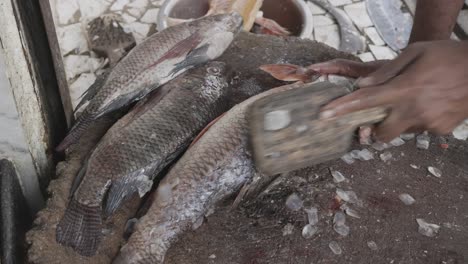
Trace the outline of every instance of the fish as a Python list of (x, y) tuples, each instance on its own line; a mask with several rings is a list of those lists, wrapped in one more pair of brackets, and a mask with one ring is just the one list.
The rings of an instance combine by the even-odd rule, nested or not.
[(241, 30), (243, 22), (240, 14), (233, 13), (209, 16), (168, 28), (152, 35), (134, 48), (122, 59), (116, 65), (110, 72), (103, 85), (99, 88), (65, 138), (55, 149), (59, 152), (63, 151), (72, 144), (76, 143), (81, 136), (95, 120), (107, 114), (127, 106), (141, 99), (154, 90), (183, 73), (189, 69), (208, 61), (214, 60), (223, 54), (235, 37)]
[(244, 193), (248, 193), (249, 188), (244, 188), (260, 178), (252, 160), (252, 154), (249, 147), (247, 117), (246, 113), (252, 103), (261, 98), (276, 93), (299, 87), (297, 83), (272, 89), (252, 97), (235, 106), (227, 112), (205, 132), (169, 171), (157, 188), (154, 200), (147, 212), (136, 224), (135, 230), (114, 261), (115, 264), (129, 263), (150, 264), (163, 263), (166, 252), (182, 233), (201, 225), (204, 216), (220, 202), (242, 189), (248, 189)]
[(72, 247), (79, 253), (86, 256), (94, 254), (100, 241), (103, 218), (111, 216), (128, 199), (137, 193), (141, 198), (152, 188), (154, 177), (184, 151), (193, 139), (209, 122), (228, 110), (231, 100), (229, 88), (233, 73), (225, 62), (213, 61), (201, 67), (195, 68), (165, 85), (159, 90), (154, 92), (111, 127), (98, 144), (76, 178), (67, 209), (56, 230), (56, 240), (61, 244)]
[[(207, 12), (204, 16), (209, 16), (217, 14), (223, 14), (233, 12), (239, 13), (243, 18), (243, 30), (247, 32), (251, 31), (255, 24), (259, 25), (260, 30), (256, 30), (258, 33), (281, 36), (287, 36), (292, 34), (288, 30), (280, 25), (274, 20), (263, 17), (263, 13), (260, 10), (263, 4), (263, 0), (210, 0), (209, 4), (209, 8)], [(172, 26), (188, 21), (187, 19), (181, 19), (168, 17), (168, 24)]]

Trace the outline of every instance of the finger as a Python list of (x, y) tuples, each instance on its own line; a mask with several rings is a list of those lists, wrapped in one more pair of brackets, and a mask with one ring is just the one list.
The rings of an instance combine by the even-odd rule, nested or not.
[(401, 73), (403, 70), (416, 61), (420, 54), (420, 49), (409, 49), (404, 52), (395, 59), (380, 67), (366, 77), (363, 78), (356, 84), (360, 87), (364, 87), (380, 85), (388, 81)]
[(373, 126), (364, 126), (359, 128), (359, 141), (361, 145), (370, 145), (372, 144), (372, 140)]
[(336, 59), (327, 62), (319, 63), (308, 66), (307, 68), (318, 72), (322, 74), (328, 74), (339, 75), (349, 77), (356, 78), (367, 75), (373, 71), (377, 68), (377, 62), (367, 63), (358, 62), (349, 60), (340, 59)]
[(396, 138), (406, 131), (411, 125), (409, 121), (405, 118), (404, 111), (394, 110), (390, 114), (381, 124), (376, 127), (375, 132), (376, 139), (380, 141), (387, 143), (392, 140)]
[(372, 87), (360, 89), (348, 95), (339, 98), (331, 102), (325, 106), (321, 110), (321, 118), (325, 119), (334, 117), (365, 109), (367, 109), (379, 106), (385, 106), (389, 104), (394, 100), (398, 100), (399, 96), (398, 91), (394, 89), (392, 89), (393, 85), (388, 84), (377, 87)]

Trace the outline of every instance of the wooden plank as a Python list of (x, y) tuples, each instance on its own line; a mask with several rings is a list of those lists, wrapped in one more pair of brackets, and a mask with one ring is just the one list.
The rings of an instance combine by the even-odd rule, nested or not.
[(4, 55), (7, 74), (28, 145), (38, 176), (40, 185), (44, 191), (54, 171), (55, 158), (53, 149), (66, 133), (67, 124), (60, 96), (51, 55), (46, 35), (38, 1), (28, 0), (0, 0), (0, 40)]

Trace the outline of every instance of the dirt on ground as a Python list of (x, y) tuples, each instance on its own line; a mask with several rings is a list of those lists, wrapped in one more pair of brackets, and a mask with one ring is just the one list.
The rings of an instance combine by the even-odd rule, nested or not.
[[(468, 263), (468, 143), (451, 138), (432, 137), (429, 150), (417, 149), (415, 139), (407, 141), (404, 145), (380, 151), (368, 147), (375, 159), (347, 164), (342, 159), (281, 176), (255, 200), (237, 210), (230, 211), (230, 200), (206, 220), (198, 230), (186, 234), (172, 247), (166, 258), (166, 263), (229, 263), (250, 264), (273, 263), (283, 264), (290, 263), (397, 263), (405, 264), (430, 263), (443, 264)], [(346, 224), (350, 229), (348, 236), (339, 235), (333, 228), (333, 218), (343, 204), (354, 210), (350, 214), (357, 213), (359, 218), (346, 215)], [(318, 208), (318, 232), (309, 239), (303, 238), (302, 231), (309, 220), (304, 208)], [(418, 218), (441, 227), (433, 237), (425, 236), (419, 232)], [(293, 194), (297, 194), (303, 202), (303, 208), (294, 212), (286, 206), (286, 199)], [(337, 200), (337, 189), (356, 192), (358, 201), (347, 202)], [(330, 170), (341, 172), (347, 179), (340, 183), (335, 183)], [(406, 205), (398, 198), (402, 194), (410, 194), (415, 200), (414, 204)], [(334, 254), (329, 245), (333, 240), (340, 246), (341, 254)], [(442, 173), (440, 178), (433, 176), (428, 170), (429, 166), (440, 169)], [(378, 157), (385, 152), (391, 152), (391, 160), (384, 162)], [(366, 146), (355, 145), (353, 149), (361, 150)]]

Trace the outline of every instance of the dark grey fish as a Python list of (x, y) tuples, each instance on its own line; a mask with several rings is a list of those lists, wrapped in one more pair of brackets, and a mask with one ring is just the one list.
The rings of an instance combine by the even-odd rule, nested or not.
[(182, 157), (171, 169), (158, 186), (153, 203), (146, 214), (136, 225), (136, 230), (122, 249), (120, 254), (114, 262), (120, 264), (126, 263), (153, 264), (163, 263), (166, 252), (182, 233), (198, 226), (209, 209), (213, 208), (219, 202), (237, 192), (243, 185), (257, 180), (253, 178), (257, 174), (248, 145), (248, 126), (246, 112), (252, 102), (270, 94), (295, 88), (299, 84), (293, 84), (276, 88), (257, 95), (235, 106), (210, 127), (194, 145), (190, 147)]
[(168, 28), (151, 36), (131, 50), (111, 71), (105, 82), (84, 110), (67, 136), (55, 150), (63, 151), (70, 145), (76, 142), (93, 121), (106, 114), (122, 108), (142, 98), (155, 89), (181, 74), (192, 67), (217, 58), (225, 51), (242, 27), (242, 17), (236, 13), (215, 15), (199, 19)]
[[(110, 128), (91, 155), (78, 177), (65, 214), (57, 228), (57, 241), (65, 245), (70, 246), (82, 255), (93, 255), (101, 237), (101, 225), (103, 216), (108, 216), (115, 212), (125, 200), (135, 194), (142, 196), (151, 189), (154, 177), (184, 151), (193, 138), (212, 120), (230, 108), (237, 99), (230, 97), (229, 82), (232, 77), (224, 62), (210, 62), (205, 66), (194, 69), (165, 85), (159, 90), (152, 93), (146, 100), (142, 102)], [(245, 98), (236, 97), (241, 101)]]
[(406, 47), (408, 43), (412, 29), (413, 21), (411, 14), (401, 12), (401, 1), (375, 0), (367, 0), (366, 4), (369, 16), (374, 24), (377, 31), (390, 48), (397, 52)]
[(332, 5), (326, 0), (309, 0), (318, 5), (329, 12), (336, 20), (338, 22), (340, 30), (340, 36), (341, 38), (339, 50), (355, 54), (359, 53), (365, 50), (365, 43), (359, 32), (351, 20), (344, 12), (344, 11), (337, 8)]

